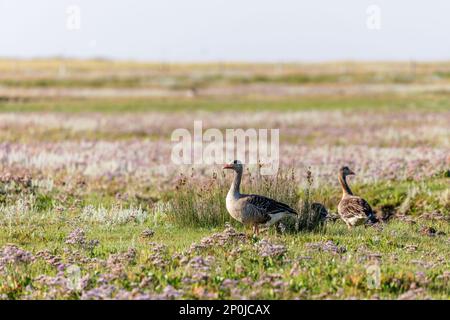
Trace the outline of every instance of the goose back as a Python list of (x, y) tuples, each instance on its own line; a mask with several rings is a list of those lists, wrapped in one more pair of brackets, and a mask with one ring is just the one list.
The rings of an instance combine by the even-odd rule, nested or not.
[(362, 224), (368, 220), (373, 220), (374, 216), (373, 212), (369, 204), (363, 199), (357, 196), (347, 195), (343, 197), (338, 206), (338, 212), (339, 214), (345, 222), (353, 226), (357, 225)]

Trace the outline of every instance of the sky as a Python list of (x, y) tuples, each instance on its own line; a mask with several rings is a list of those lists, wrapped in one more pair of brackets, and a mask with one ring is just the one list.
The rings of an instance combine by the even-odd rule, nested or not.
[(339, 0), (178, 0), (0, 0), (0, 57), (32, 58), (61, 56), (66, 57), (181, 62), (216, 61), (280, 62), (310, 62), (336, 60), (450, 60), (450, 1), (446, 0)]

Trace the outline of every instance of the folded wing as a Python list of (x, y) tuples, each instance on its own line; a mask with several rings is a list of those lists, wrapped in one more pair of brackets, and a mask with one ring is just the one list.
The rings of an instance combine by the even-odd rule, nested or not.
[(290, 214), (297, 215), (297, 212), (289, 206), (285, 204), (263, 196), (257, 195), (247, 195), (245, 198), (246, 203), (255, 210), (257, 210), (265, 219), (270, 220), (270, 216), (273, 215), (284, 212)]
[(343, 218), (362, 217), (366, 217), (372, 220), (374, 218), (374, 214), (369, 204), (363, 199), (359, 197), (354, 196), (342, 199), (340, 204), (341, 210), (341, 214)]

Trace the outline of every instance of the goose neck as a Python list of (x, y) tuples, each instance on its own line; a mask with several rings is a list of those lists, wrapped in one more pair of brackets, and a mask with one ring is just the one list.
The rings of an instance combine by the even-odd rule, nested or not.
[(234, 179), (230, 188), (229, 193), (235, 196), (241, 195), (240, 194), (240, 187), (242, 176), (242, 171), (237, 170), (235, 174)]
[(339, 177), (339, 181), (341, 185), (343, 193), (343, 197), (347, 196), (348, 195), (353, 195), (353, 194), (346, 180), (346, 176), (342, 174), (340, 174)]

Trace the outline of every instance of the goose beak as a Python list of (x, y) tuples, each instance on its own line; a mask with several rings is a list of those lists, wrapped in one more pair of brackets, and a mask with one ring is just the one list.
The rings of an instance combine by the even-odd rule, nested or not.
[(355, 175), (355, 174), (351, 169), (348, 174), (351, 175)]
[(227, 165), (224, 165), (223, 169), (233, 169), (233, 166), (229, 164), (225, 164)]

